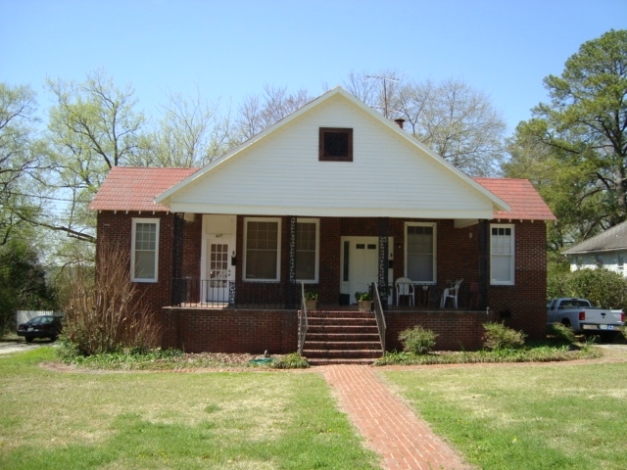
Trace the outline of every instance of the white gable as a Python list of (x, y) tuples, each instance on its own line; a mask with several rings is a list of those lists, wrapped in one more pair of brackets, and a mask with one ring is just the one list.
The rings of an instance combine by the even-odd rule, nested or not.
[[(158, 202), (169, 205), (173, 212), (215, 213), (261, 215), (341, 216), (470, 219), (491, 219), (495, 209), (509, 209), (505, 203), (414, 140), (403, 131), (340, 89), (334, 89), (217, 162), (211, 164), (157, 198)], [(353, 128), (353, 162), (319, 161), (318, 152), (319, 131), (321, 127)]]

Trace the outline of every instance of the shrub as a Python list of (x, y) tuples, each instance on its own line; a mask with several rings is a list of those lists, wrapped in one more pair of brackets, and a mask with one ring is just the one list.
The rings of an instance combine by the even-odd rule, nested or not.
[(399, 335), (399, 339), (403, 345), (404, 351), (416, 354), (425, 354), (431, 351), (435, 344), (435, 340), (438, 335), (432, 331), (416, 325), (414, 328), (402, 331)]
[(570, 273), (555, 273), (548, 276), (547, 292), (548, 298), (561, 297), (568, 297), (585, 298), (591, 301), (595, 305), (607, 308), (624, 308), (627, 304), (627, 281), (620, 274), (604, 269), (583, 269)]
[(523, 332), (514, 330), (501, 323), (484, 323), (485, 334), (483, 335), (484, 347), (489, 350), (516, 349), (524, 346), (524, 340), (526, 336)]
[(85, 356), (118, 352), (125, 349), (145, 352), (157, 346), (160, 335), (160, 329), (146, 305), (142, 303), (134, 285), (129, 280), (127, 250), (111, 249), (99, 254), (98, 272), (94, 275), (92, 266), (78, 265), (66, 272), (68, 290), (64, 304), (65, 318), (63, 338), (73, 346), (68, 351), (74, 350), (79, 354)]
[(577, 342), (577, 339), (574, 331), (572, 328), (561, 323), (554, 323), (547, 326), (547, 336), (554, 340), (558, 342), (565, 343), (573, 344)]
[(309, 368), (309, 364), (307, 360), (295, 352), (282, 357), (280, 359), (276, 360), (271, 363), (271, 367), (281, 369), (305, 368)]

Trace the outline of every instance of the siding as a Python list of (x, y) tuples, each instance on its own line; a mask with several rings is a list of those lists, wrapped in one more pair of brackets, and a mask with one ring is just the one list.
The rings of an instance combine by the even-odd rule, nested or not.
[[(263, 214), (314, 216), (355, 215), (454, 218), (492, 218), (493, 208), (491, 201), (449, 167), (417, 146), (410, 143), (344, 98), (338, 96), (325, 102), (232, 157), (174, 195), (171, 202), (173, 211)], [(353, 127), (353, 162), (319, 162), (318, 157), (318, 127)]]

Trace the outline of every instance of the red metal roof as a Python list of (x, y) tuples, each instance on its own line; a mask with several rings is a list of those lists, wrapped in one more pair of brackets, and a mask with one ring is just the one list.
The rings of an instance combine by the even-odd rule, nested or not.
[[(155, 197), (197, 171), (197, 168), (162, 168), (140, 167), (123, 167), (119, 166), (112, 168), (89, 207), (93, 210), (120, 211), (156, 211), (165, 212), (170, 211), (168, 207), (154, 202)], [(552, 212), (529, 181), (524, 179), (498, 178), (474, 178), (475, 181), (510, 205), (511, 211), (497, 211), (494, 215), (494, 219), (515, 220), (557, 220)]]
[(95, 197), (90, 205), (90, 210), (121, 211), (156, 211), (165, 212), (170, 211), (168, 207), (154, 202), (154, 198), (158, 195), (181, 181), (198, 170), (197, 168), (161, 168), (139, 167), (126, 167), (118, 166), (111, 169)]
[(556, 218), (550, 209), (530, 182), (525, 179), (501, 178), (474, 178), (475, 181), (506, 202), (510, 205), (511, 211), (497, 211), (493, 214), (495, 219), (514, 220), (542, 220), (555, 221)]

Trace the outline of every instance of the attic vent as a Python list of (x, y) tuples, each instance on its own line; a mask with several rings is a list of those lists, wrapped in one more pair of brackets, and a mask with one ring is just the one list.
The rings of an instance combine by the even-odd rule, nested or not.
[(319, 128), (319, 161), (338, 161), (351, 162), (353, 159), (353, 128)]

